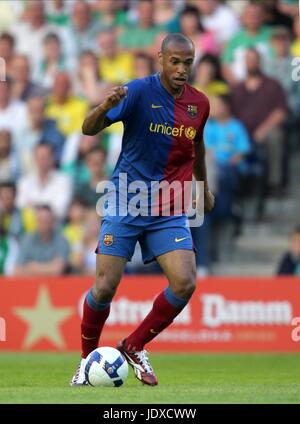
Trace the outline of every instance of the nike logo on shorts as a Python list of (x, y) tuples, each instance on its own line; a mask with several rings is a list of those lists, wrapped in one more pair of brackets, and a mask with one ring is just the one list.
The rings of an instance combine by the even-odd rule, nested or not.
[(189, 237), (177, 238), (176, 236), (175, 241), (176, 243), (180, 242), (188, 238)]

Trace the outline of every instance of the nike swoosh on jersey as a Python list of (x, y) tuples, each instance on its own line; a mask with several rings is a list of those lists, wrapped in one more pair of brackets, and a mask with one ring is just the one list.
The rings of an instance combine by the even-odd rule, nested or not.
[(179, 238), (176, 237), (175, 240), (176, 243), (180, 242), (188, 238), (189, 237)]
[(153, 329), (150, 329), (150, 333), (157, 334), (159, 334), (159, 332), (157, 332)]
[(157, 108), (161, 108), (164, 106), (160, 105), (156, 105), (152, 104), (151, 107), (151, 108), (155, 109)]

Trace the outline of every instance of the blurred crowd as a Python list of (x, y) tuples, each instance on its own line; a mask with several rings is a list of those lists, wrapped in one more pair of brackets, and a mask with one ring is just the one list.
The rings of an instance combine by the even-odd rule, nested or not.
[[(227, 1), (215, 0), (59, 0), (36, 1), (17, 0), (0, 2), (0, 275), (57, 275), (65, 273), (93, 274), (95, 269), (95, 251), (100, 223), (94, 207), (100, 196), (96, 192), (97, 183), (109, 178), (120, 152), (123, 127), (121, 123), (115, 124), (96, 137), (82, 136), (81, 129), (83, 120), (89, 110), (100, 103), (107, 89), (159, 71), (156, 57), (163, 39), (169, 32), (181, 32), (194, 40), (196, 55), (191, 83), (210, 98), (211, 114), (205, 130), (205, 138), (210, 185), (216, 196), (216, 208), (207, 217), (203, 226), (192, 230), (197, 252), (198, 273), (208, 272), (211, 262), (218, 259), (218, 230), (229, 223), (235, 235), (241, 233), (244, 219), (244, 200), (252, 197), (255, 201), (255, 220), (263, 217), (265, 200), (269, 196), (283, 196), (290, 182), (290, 155), (299, 148), (300, 118), (300, 71), (294, 58), (300, 57), (300, 31), (298, 0)], [(125, 272), (159, 272), (157, 265), (141, 266), (138, 251)], [(292, 273), (300, 270), (296, 263)]]

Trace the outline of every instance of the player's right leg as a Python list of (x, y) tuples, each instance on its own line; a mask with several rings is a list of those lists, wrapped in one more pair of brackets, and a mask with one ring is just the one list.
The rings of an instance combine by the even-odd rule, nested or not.
[(84, 372), (85, 359), (90, 352), (97, 348), (100, 336), (104, 325), (109, 315), (110, 309), (110, 304), (118, 286), (125, 267), (128, 260), (124, 257), (105, 254), (97, 254), (96, 271), (96, 278), (93, 286), (88, 293), (85, 299), (83, 309), (83, 316), (81, 326), (82, 359), (70, 383), (73, 386), (80, 386), (86, 384)]

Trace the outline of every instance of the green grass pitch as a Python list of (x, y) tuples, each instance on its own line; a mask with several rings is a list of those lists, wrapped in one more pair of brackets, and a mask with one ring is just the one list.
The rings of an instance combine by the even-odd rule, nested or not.
[(149, 357), (159, 379), (159, 385), (155, 387), (143, 386), (133, 375), (131, 368), (129, 377), (124, 385), (118, 388), (102, 388), (84, 387), (72, 388), (67, 385), (77, 365), (78, 355), (74, 354), (44, 353), (0, 353), (0, 403), (99, 403), (103, 404), (132, 403), (177, 403), (300, 403), (300, 354), (294, 354), (240, 354), (153, 354)]

